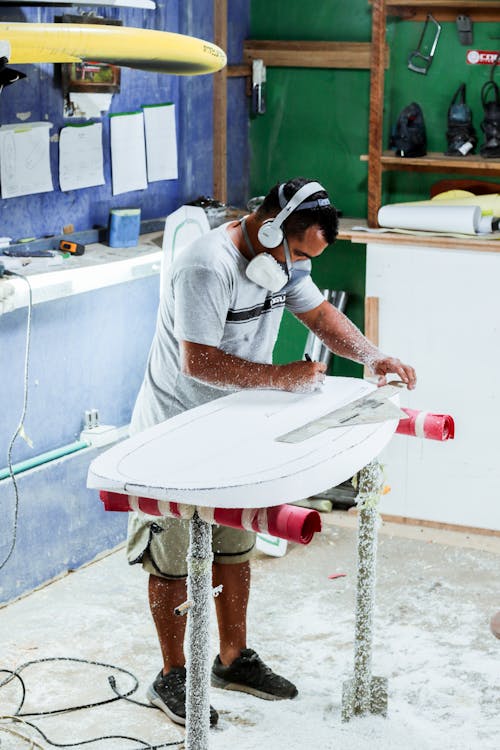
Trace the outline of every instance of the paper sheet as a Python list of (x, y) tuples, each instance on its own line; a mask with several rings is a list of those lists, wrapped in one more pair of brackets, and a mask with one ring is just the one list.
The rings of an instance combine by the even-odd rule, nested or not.
[(0, 130), (0, 170), (1, 192), (2, 198), (9, 198), (38, 193), (49, 192), (53, 190), (50, 166), (50, 148), (49, 133), (52, 123), (48, 122), (34, 122), (25, 124), (1, 125)]
[(178, 178), (177, 151), (175, 108), (173, 103), (153, 106), (144, 106), (144, 116), (146, 140), (147, 166), (147, 176), (149, 182)]
[(146, 162), (144, 127), (144, 117), (142, 111), (111, 116), (111, 144), (112, 178), (113, 196), (126, 192), (147, 189)]
[(67, 126), (60, 131), (59, 152), (59, 179), (61, 191), (85, 188), (104, 184), (102, 137), (102, 123), (96, 123), (83, 126)]

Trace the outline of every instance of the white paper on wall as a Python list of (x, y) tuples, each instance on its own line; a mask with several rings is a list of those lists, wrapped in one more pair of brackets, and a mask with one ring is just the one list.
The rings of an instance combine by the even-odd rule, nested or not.
[(49, 133), (52, 123), (48, 122), (35, 122), (24, 124), (1, 125), (0, 130), (0, 177), (2, 198), (9, 198), (38, 193), (49, 192), (53, 190), (50, 165), (50, 146)]
[(104, 184), (102, 137), (102, 123), (94, 123), (89, 125), (79, 126), (67, 126), (61, 130), (59, 144), (59, 179), (61, 191), (85, 188)]
[(111, 116), (111, 150), (113, 195), (147, 188), (146, 162), (144, 126), (144, 117), (142, 112), (118, 114)]
[(147, 166), (147, 176), (149, 182), (174, 179), (178, 179), (177, 148), (175, 109), (175, 104), (161, 104), (163, 105), (144, 106), (144, 117), (146, 140)]

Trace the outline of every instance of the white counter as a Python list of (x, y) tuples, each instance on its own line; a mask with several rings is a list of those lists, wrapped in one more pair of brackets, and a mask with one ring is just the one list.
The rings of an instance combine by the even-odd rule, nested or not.
[[(0, 256), (0, 260), (8, 270), (12, 270), (27, 277), (31, 285), (34, 304), (53, 300), (148, 276), (159, 274), (162, 254), (161, 248), (163, 232), (141, 235), (138, 246), (131, 248), (112, 248), (105, 244), (95, 243), (86, 246), (85, 253), (81, 256), (61, 257), (58, 253), (52, 258), (34, 258), (30, 261), (26, 258), (11, 258), (7, 256)], [(0, 284), (9, 283), (14, 289), (14, 295), (9, 298), (9, 309), (15, 309), (27, 305), (29, 297), (28, 286), (23, 280), (8, 276)]]

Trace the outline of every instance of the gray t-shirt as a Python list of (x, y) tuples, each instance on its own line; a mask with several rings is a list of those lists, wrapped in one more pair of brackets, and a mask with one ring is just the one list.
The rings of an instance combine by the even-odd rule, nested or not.
[(165, 276), (155, 332), (142, 385), (133, 412), (131, 429), (133, 433), (154, 425), (183, 411), (228, 394), (233, 390), (205, 384), (182, 374), (180, 369), (179, 342), (183, 340), (219, 348), (225, 352), (253, 362), (270, 363), (285, 306), (293, 313), (305, 312), (319, 306), (325, 299), (310, 277), (310, 262), (293, 265), (302, 268), (282, 290), (272, 294), (246, 278), (245, 271), (248, 262), (233, 243), (226, 229), (227, 225), (222, 225), (196, 240), (177, 256)]

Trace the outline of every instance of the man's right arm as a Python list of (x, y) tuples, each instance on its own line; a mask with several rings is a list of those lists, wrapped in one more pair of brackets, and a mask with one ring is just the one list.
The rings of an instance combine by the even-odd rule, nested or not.
[(223, 389), (272, 389), (296, 392), (311, 392), (318, 389), (324, 380), (326, 366), (320, 362), (298, 361), (282, 365), (263, 364), (249, 361), (224, 352), (218, 348), (182, 340), (180, 344), (180, 356), (181, 370), (184, 375), (209, 385)]

